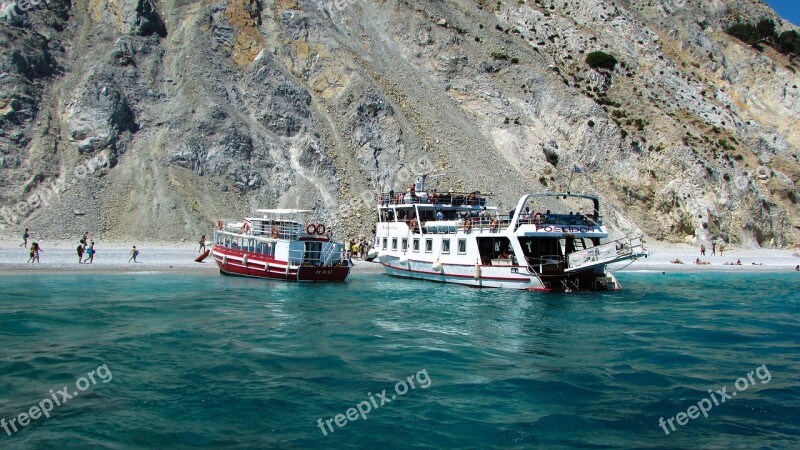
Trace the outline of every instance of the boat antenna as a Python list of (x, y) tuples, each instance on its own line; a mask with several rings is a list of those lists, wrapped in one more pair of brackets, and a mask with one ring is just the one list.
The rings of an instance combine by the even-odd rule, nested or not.
[(446, 175), (446, 173), (441, 173), (433, 175), (430, 175), (426, 173), (419, 173), (416, 178), (415, 189), (417, 192), (421, 192), (425, 190), (425, 182), (427, 178), (433, 179), (440, 178)]
[[(581, 168), (576, 165), (574, 165), (572, 171), (570, 172), (570, 176), (567, 189), (567, 194), (571, 194), (570, 189), (573, 176), (576, 173), (583, 173)], [(566, 195), (564, 198), (566, 199)]]

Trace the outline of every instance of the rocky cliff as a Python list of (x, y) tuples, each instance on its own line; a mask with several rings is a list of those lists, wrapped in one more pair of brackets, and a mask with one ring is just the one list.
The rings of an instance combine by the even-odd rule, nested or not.
[[(754, 48), (723, 32), (734, 21), (774, 18), (780, 30), (792, 29), (760, 1), (594, 0), (567, 1), (267, 0), (186, 1), (182, 0), (41, 0), (37, 3), (5, 0), (0, 19), (0, 225), (8, 235), (28, 226), (49, 238), (71, 238), (86, 230), (104, 239), (195, 239), (219, 216), (234, 217), (254, 207), (310, 207), (343, 238), (368, 234), (374, 214), (362, 199), (374, 198), (377, 192), (405, 188), (416, 171), (447, 174), (435, 181), (436, 187), (491, 192), (503, 208), (511, 208), (521, 193), (544, 190), (561, 191), (573, 175), (571, 190), (601, 193), (609, 220), (619, 233), (640, 230), (653, 239), (676, 241), (717, 238), (744, 245), (783, 246), (800, 242), (800, 218), (796, 185), (800, 176), (800, 65), (769, 47)], [(597, 50), (613, 55), (618, 65), (590, 68), (586, 55)]]

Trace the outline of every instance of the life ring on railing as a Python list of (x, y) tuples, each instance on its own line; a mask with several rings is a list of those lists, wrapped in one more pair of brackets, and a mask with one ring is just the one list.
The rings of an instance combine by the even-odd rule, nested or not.
[(316, 234), (317, 230), (317, 226), (314, 224), (308, 224), (306, 228), (306, 230), (307, 234), (311, 235)]
[(272, 227), (271, 232), (271, 237), (275, 239), (277, 239), (279, 236), (279, 231), (277, 227)]
[(316, 234), (321, 235), (322, 235), (325, 233), (326, 229), (325, 225), (320, 223), (316, 225)]
[(416, 229), (417, 223), (416, 219), (411, 219), (408, 225), (411, 231), (414, 232), (415, 232), (414, 230)]
[(542, 224), (544, 221), (544, 217), (542, 213), (538, 212), (536, 212), (533, 217), (533, 223), (536, 224)]
[(242, 230), (243, 234), (247, 234), (250, 230), (250, 224), (245, 222), (242, 227)]
[(223, 222), (222, 220), (218, 220), (217, 225), (218, 230), (222, 230), (223, 226)]
[(493, 218), (490, 223), (490, 231), (492, 232), (496, 232), (498, 229), (499, 224), (497, 219), (495, 218)]
[(466, 232), (470, 232), (472, 228), (472, 222), (470, 218), (465, 218), (464, 223), (464, 231)]

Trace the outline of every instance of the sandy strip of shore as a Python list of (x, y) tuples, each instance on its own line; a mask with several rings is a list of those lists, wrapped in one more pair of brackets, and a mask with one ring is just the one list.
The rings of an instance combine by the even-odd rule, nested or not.
[[(137, 263), (129, 262), (131, 244), (98, 242), (95, 246), (97, 252), (92, 264), (79, 264), (76, 251), (77, 243), (67, 241), (43, 242), (40, 264), (28, 264), (29, 250), (19, 246), (19, 242), (2, 241), (0, 245), (0, 274), (71, 273), (216, 273), (219, 269), (210, 257), (202, 263), (193, 262), (199, 253), (199, 245), (184, 243), (136, 243), (139, 253)], [(705, 271), (764, 272), (783, 272), (794, 271), (800, 260), (795, 251), (766, 249), (726, 249), (723, 255), (709, 256), (700, 256), (699, 249), (688, 246), (648, 245), (651, 254), (647, 258), (615, 264), (609, 267), (613, 271), (699, 272)], [(380, 264), (355, 259), (354, 272), (383, 272)], [(693, 264), (697, 258), (711, 263), (707, 265)], [(685, 264), (672, 264), (675, 259), (681, 260)], [(737, 261), (741, 261), (742, 265), (725, 265)]]
[[(800, 257), (796, 256), (797, 251), (772, 249), (753, 249), (727, 248), (721, 256), (718, 251), (715, 256), (711, 256), (710, 248), (706, 250), (706, 256), (701, 256), (699, 248), (689, 246), (656, 244), (658, 245), (647, 245), (650, 254), (647, 258), (610, 265), (610, 270), (636, 271), (685, 272), (703, 272), (722, 271), (745, 272), (780, 272), (795, 271), (796, 266), (800, 263)], [(697, 259), (708, 264), (694, 264)], [(684, 264), (674, 264), (674, 260), (680, 260)], [(741, 265), (735, 264), (741, 261)]]
[[(28, 248), (19, 247), (20, 243), (5, 241), (0, 242), (0, 274), (13, 275), (36, 274), (92, 273), (97, 274), (124, 273), (217, 273), (219, 269), (210, 256), (202, 263), (193, 262), (199, 254), (199, 245), (183, 243), (137, 243), (137, 262), (129, 262), (132, 244), (95, 242), (96, 255), (92, 263), (78, 263), (77, 244), (69, 241), (45, 242), (40, 243), (42, 250), (39, 264), (28, 264), (30, 240)], [(356, 260), (353, 272), (383, 272), (380, 264)]]

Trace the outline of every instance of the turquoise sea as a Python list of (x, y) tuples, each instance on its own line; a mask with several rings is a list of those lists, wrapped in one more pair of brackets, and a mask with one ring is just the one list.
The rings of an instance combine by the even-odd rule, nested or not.
[[(800, 431), (800, 274), (693, 274), (621, 273), (624, 292), (599, 294), (548, 294), (474, 289), (356, 273), (343, 285), (304, 285), (210, 275), (80, 275), (0, 276), (0, 418), (15, 421), (18, 432), (0, 430), (0, 448), (166, 448), (383, 448), (799, 448)], [(20, 427), (21, 414), (39, 417)], [(671, 418), (675, 431), (658, 423)]]

